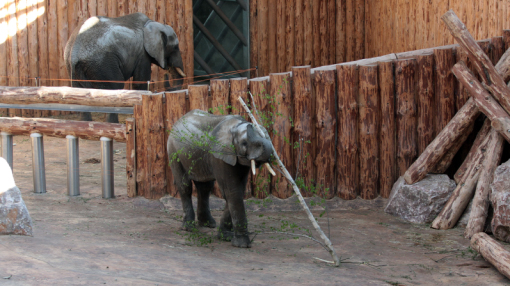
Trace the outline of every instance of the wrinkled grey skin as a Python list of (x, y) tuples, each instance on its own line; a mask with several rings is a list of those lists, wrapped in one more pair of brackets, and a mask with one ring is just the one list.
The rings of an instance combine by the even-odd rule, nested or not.
[[(132, 77), (134, 81), (151, 81), (151, 64), (153, 63), (166, 70), (173, 71), (172, 67), (184, 69), (177, 36), (171, 27), (151, 20), (145, 15), (141, 13), (134, 13), (123, 17), (111, 18), (99, 16), (89, 18), (75, 29), (67, 42), (64, 53), (64, 58), (70, 79), (124, 81)], [(104, 82), (90, 82), (72, 81), (72, 87), (107, 89), (124, 89), (124, 83)], [(147, 84), (133, 84), (133, 88), (139, 90), (147, 90)], [(91, 120), (89, 112), (88, 118), (82, 118)]]
[(257, 167), (264, 163), (269, 162), (274, 151), (271, 142), (258, 134), (253, 125), (236, 115), (215, 116), (200, 110), (194, 110), (189, 112), (177, 121), (172, 130), (167, 143), (170, 164), (174, 178), (174, 183), (180, 194), (184, 213), (182, 229), (189, 231), (194, 226), (195, 216), (192, 204), (192, 180), (196, 186), (198, 203), (197, 209), (198, 225), (216, 228), (216, 223), (211, 215), (209, 207), (209, 195), (213, 188), (215, 179), (217, 181), (222, 194), (226, 201), (226, 206), (219, 225), (218, 237), (231, 242), (236, 247), (250, 247), (245, 209), (243, 198), (252, 159), (256, 161)]

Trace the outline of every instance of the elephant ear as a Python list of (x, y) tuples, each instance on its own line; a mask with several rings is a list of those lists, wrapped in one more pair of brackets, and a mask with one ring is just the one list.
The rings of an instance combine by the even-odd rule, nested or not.
[(239, 119), (236, 115), (235, 117), (231, 117), (222, 121), (213, 129), (212, 134), (216, 141), (212, 144), (215, 145), (211, 148), (212, 153), (214, 157), (222, 160), (226, 163), (230, 165), (235, 166), (237, 161), (237, 155), (234, 147), (233, 146), (234, 133), (237, 127), (243, 121)]
[(165, 52), (163, 38), (165, 35), (163, 32), (163, 24), (156, 22), (152, 21), (148, 21), (145, 25), (143, 29), (144, 47), (147, 53), (156, 60), (161, 68), (166, 69)]

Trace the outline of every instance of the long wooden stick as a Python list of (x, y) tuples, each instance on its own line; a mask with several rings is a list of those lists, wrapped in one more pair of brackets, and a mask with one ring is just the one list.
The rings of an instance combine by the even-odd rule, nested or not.
[[(321, 229), (319, 225), (311, 212), (307, 206), (304, 200), (298, 187), (290, 174), (279, 158), (278, 154), (275, 151), (273, 154), (276, 161), (282, 172), (286, 178), (293, 187), (293, 189), (297, 196), (300, 202), (308, 217), (315, 229), (323, 240), (334, 261), (335, 266), (340, 266), (340, 260), (336, 254), (331, 242)], [(241, 97), (237, 97), (243, 107), (246, 111), (252, 120), (255, 126), (260, 134), (265, 134), (262, 130), (250, 110)]]

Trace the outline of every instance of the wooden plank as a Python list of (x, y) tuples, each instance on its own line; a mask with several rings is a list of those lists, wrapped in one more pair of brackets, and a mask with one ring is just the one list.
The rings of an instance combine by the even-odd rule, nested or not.
[[(155, 88), (156, 92), (160, 92), (165, 90), (165, 83), (164, 85), (166, 71), (158, 67), (157, 68), (157, 73), (153, 76), (155, 79)], [(159, 22), (160, 23), (165, 23), (166, 13), (166, 8), (165, 1), (163, 0), (156, 0), (156, 14), (155, 21)]]
[[(275, 135), (271, 131), (273, 127), (271, 114), (275, 110), (270, 110), (269, 105), (269, 101), (273, 102), (276, 95), (273, 92), (273, 87), (269, 88), (269, 82), (265, 79), (255, 79), (249, 81), (249, 88), (254, 100), (250, 102), (256, 106), (257, 110), (256, 116), (258, 123), (263, 125), (270, 134), (271, 135)], [(255, 176), (251, 175), (253, 183), (252, 186), (252, 196), (261, 199), (266, 198), (271, 192), (271, 176), (265, 168), (263, 168), (258, 170)], [(270, 74), (271, 82), (273, 86), (273, 74)]]
[(16, 8), (17, 28), (16, 36), (17, 38), (17, 53), (18, 61), (19, 83), (20, 86), (28, 86), (29, 67), (28, 40), (27, 17), (26, 10), (27, 4), (27, 0), (16, 0)]
[(295, 3), (295, 10), (294, 25), (292, 28), (294, 31), (295, 35), (294, 56), (294, 65), (299, 66), (304, 65), (304, 48), (305, 44), (304, 39), (304, 24), (305, 20), (304, 17), (304, 6), (303, 2), (308, 0), (297, 0), (293, 3)]
[(108, 17), (117, 17), (118, 8), (117, 1), (115, 0), (103, 0), (103, 2), (106, 2), (107, 14)]
[(356, 41), (354, 55), (355, 60), (363, 59), (365, 50), (364, 46), (365, 30), (365, 7), (364, 0), (355, 0), (355, 33), (355, 37)]
[(375, 199), (378, 195), (379, 169), (379, 138), (378, 125), (380, 121), (379, 114), (379, 105), (378, 80), (377, 65), (367, 65), (363, 66), (359, 66), (359, 95), (358, 99), (359, 109), (359, 139), (360, 195), (362, 199)]
[(108, 16), (108, 10), (107, 3), (108, 5), (108, 0), (97, 0), (97, 15), (100, 16)]
[(443, 49), (439, 48), (434, 50), (436, 69), (435, 90), (437, 114), (436, 119), (436, 131), (438, 132), (444, 128), (453, 117), (455, 114), (455, 99), (454, 95), (455, 83), (455, 78), (451, 70), (455, 62), (455, 56), (452, 49), (448, 48)]
[(276, 0), (276, 9), (270, 9), (272, 10), (276, 10), (276, 15), (275, 19), (276, 23), (275, 44), (275, 48), (273, 52), (276, 52), (275, 56), (276, 58), (276, 69), (271, 72), (282, 72), (286, 70), (287, 60), (287, 56), (291, 56), (287, 54), (286, 37), (286, 2), (288, 1), (282, 0)]
[(331, 131), (337, 129), (337, 122), (335, 108), (336, 71), (330, 70), (317, 71), (313, 83), (314, 83), (316, 104), (315, 112), (317, 120), (315, 135), (315, 144), (316, 148), (315, 161), (316, 173), (315, 177), (317, 186), (316, 190), (319, 197), (327, 199), (332, 199), (335, 195), (335, 161), (330, 159), (335, 157), (335, 132)]
[(277, 0), (268, 0), (268, 5), (272, 8), (268, 9), (268, 29), (265, 31), (268, 35), (267, 43), (268, 55), (269, 64), (268, 67), (269, 68), (268, 73), (278, 72), (277, 59), (279, 55), (277, 55), (278, 43), (276, 39), (277, 33)]
[(145, 198), (152, 199), (158, 199), (165, 195), (167, 191), (166, 173), (165, 169), (168, 164), (168, 157), (166, 153), (164, 118), (163, 117), (163, 94), (156, 94), (152, 95), (143, 96), (143, 114), (147, 140), (146, 147), (148, 175), (147, 178), (150, 184), (149, 190), (144, 195)]
[(396, 129), (395, 106), (395, 73), (393, 60), (379, 63), (379, 67), (378, 80), (380, 89), (381, 109), (380, 148), (379, 154), (380, 158), (379, 167), (380, 176), (379, 187), (380, 195), (385, 198), (389, 197), (393, 185), (397, 178), (396, 173)]
[[(8, 19), (9, 21), (8, 12), (8, 6), (6, 1), (4, 0), (0, 6), (0, 16), (1, 14), (0, 21), (0, 86), (7, 86), (8, 84), (8, 44), (9, 32)], [(4, 109), (0, 109), (0, 116), (4, 116), (8, 111)]]
[(489, 0), (481, 0), (479, 1), (475, 1), (475, 30), (472, 30), (473, 36), (476, 39), (487, 39), (488, 29), (487, 8)]
[[(159, 77), (159, 68), (156, 64), (152, 64), (151, 67), (151, 79), (150, 90), (154, 92), (158, 92), (158, 85), (154, 82), (157, 82)], [(147, 9), (145, 14), (152, 20), (157, 22), (157, 15), (156, 17), (157, 12), (156, 7), (156, 0), (146, 0)], [(183, 37), (181, 33), (179, 33), (178, 36), (179, 41), (179, 45), (182, 46)], [(106, 2), (106, 0), (102, 0), (102, 1)], [(183, 64), (184, 62), (184, 56), (183, 58)]]
[(285, 43), (286, 47), (285, 52), (286, 59), (285, 66), (282, 71), (291, 71), (292, 66), (296, 65), (295, 62), (295, 56), (294, 54), (295, 50), (295, 46), (303, 44), (295, 41), (295, 7), (296, 3), (293, 1), (286, 1), (285, 14), (286, 21), (285, 26)]
[(347, 36), (346, 31), (346, 2), (349, 0), (337, 0), (336, 3), (336, 43), (335, 47), (337, 48), (335, 53), (336, 57), (336, 63), (346, 62), (346, 47), (347, 43), (346, 36)]
[(415, 94), (416, 90), (415, 83), (416, 60), (412, 59), (402, 60), (396, 62), (396, 89), (397, 133), (397, 174), (403, 175), (416, 158), (417, 154), (416, 137), (416, 126), (417, 120)]
[[(103, 1), (101, 0), (90, 0), (92, 1), (88, 1), (87, 6), (88, 13), (88, 17), (87, 18), (98, 15), (97, 12), (97, 1)], [(133, 12), (133, 13), (136, 12), (136, 8)]]
[(269, 23), (268, 16), (269, 11), (268, 0), (257, 0), (257, 13), (259, 41), (258, 43), (259, 47), (258, 68), (258, 76), (265, 76), (269, 74), (269, 49), (268, 51), (269, 44), (269, 40), (268, 27)]
[(27, 8), (28, 43), (28, 55), (27, 57), (29, 62), (28, 65), (28, 76), (29, 78), (28, 85), (32, 86), (36, 86), (36, 80), (35, 78), (39, 76), (39, 67), (38, 44), (39, 46), (38, 37), (37, 4), (37, 1), (33, 0), (29, 0), (27, 3)]
[(321, 50), (320, 46), (321, 46), (320, 23), (320, 3), (325, 1), (323, 0), (316, 0), (311, 2), (312, 16), (312, 20), (309, 24), (311, 25), (312, 34), (311, 38), (313, 42), (312, 43), (312, 67), (317, 67), (322, 65), (320, 63), (321, 59)]
[(257, 0), (250, 0), (249, 3), (249, 11), (250, 17), (249, 21), (250, 21), (249, 25), (250, 41), (250, 68), (255, 69), (255, 70), (250, 71), (250, 78), (259, 77), (258, 70), (258, 64), (259, 42), (258, 16), (257, 5)]
[(190, 110), (199, 109), (203, 111), (208, 112), (208, 102), (209, 86), (207, 85), (189, 85), (188, 90), (188, 94), (189, 100)]
[(308, 65), (313, 66), (313, 34), (312, 23), (313, 19), (312, 0), (303, 0), (304, 5), (303, 8), (303, 15), (304, 15), (303, 19), (304, 23), (303, 30), (304, 36), (303, 34), (304, 42), (304, 57), (303, 66)]
[(327, 0), (321, 0), (319, 1), (313, 1), (319, 4), (317, 8), (318, 8), (318, 17), (317, 21), (319, 41), (317, 41), (317, 50), (318, 54), (316, 66), (321, 66), (329, 64), (329, 53), (330, 51), (329, 40), (327, 12), (328, 5), (327, 4)]
[(126, 118), (126, 160), (127, 192), (127, 197), (137, 197), (136, 182), (136, 141), (135, 122), (135, 118)]
[[(19, 68), (17, 52), (18, 54), (18, 48), (17, 31), (18, 27), (16, 15), (16, 5), (14, 1), (9, 4), (6, 18), (8, 22), (9, 37), (7, 41), (8, 51), (8, 86), (19, 86)], [(9, 110), (9, 115), (13, 116), (15, 111), (12, 109)]]
[(358, 141), (358, 79), (358, 67), (355, 65), (337, 65), (338, 102), (338, 128), (337, 132), (338, 136), (337, 153), (337, 173), (336, 177), (337, 187), (337, 195), (344, 199), (348, 200), (355, 199), (359, 193), (359, 174)]
[[(503, 31), (503, 35), (504, 47), (505, 51), (509, 49), (510, 47), (510, 30), (506, 29), (504, 30)], [(510, 1), (509, 2), (510, 4)]]
[(433, 53), (428, 55), (420, 56), (416, 58), (417, 66), (417, 70), (416, 74), (417, 78), (417, 140), (418, 154), (421, 154), (434, 138), (436, 134), (435, 129), (435, 119), (437, 114), (434, 81), (435, 57)]
[[(459, 110), (467, 101), (470, 95), (469, 93), (463, 86), (460, 82), (456, 81), (455, 82), (455, 100), (456, 110)], [(456, 61), (455, 59), (456, 62), (463, 61), (469, 66), (470, 65), (470, 61), (467, 52), (463, 47), (457, 46), (455, 49)]]
[(128, 13), (128, 8), (129, 4), (128, 0), (118, 0), (117, 3), (117, 15), (118, 17), (127, 15)]
[(325, 65), (332, 64), (336, 63), (336, 38), (335, 40), (336, 34), (336, 0), (328, 0), (327, 15), (328, 19), (327, 23), (328, 37), (327, 35), (329, 42), (329, 54), (327, 62), (323, 64)]
[(498, 1), (500, 0), (489, 0), (488, 3), (488, 7), (487, 30), (488, 30), (486, 39), (487, 38), (493, 37), (497, 34), (494, 33), (498, 30), (497, 24), (498, 26), (498, 18), (497, 20), (498, 14)]
[(68, 77), (64, 59), (64, 50), (69, 36), (68, 23), (67, 8), (68, 10), (67, 0), (57, 0), (58, 6), (57, 10), (58, 26), (57, 38), (58, 56), (58, 78), (60, 79), (59, 84), (61, 86), (69, 86), (69, 81), (63, 79), (68, 79)]
[[(176, 121), (184, 115), (187, 111), (185, 107), (187, 105), (186, 100), (186, 91), (179, 91), (177, 92), (165, 93), (165, 133), (165, 142), (167, 142), (169, 136), (170, 136), (172, 128)], [(179, 197), (178, 191), (174, 185), (174, 179), (169, 164), (166, 164), (167, 184), (167, 193), (175, 197)], [(166, 158), (168, 159), (168, 153)]]
[(355, 60), (356, 38), (355, 17), (355, 13), (356, 9), (355, 2), (357, 0), (346, 0), (346, 13), (345, 11), (346, 19), (346, 57), (345, 61), (348, 62)]
[[(313, 139), (313, 108), (312, 103), (314, 100), (312, 90), (310, 66), (292, 67), (293, 81), (292, 86), (294, 93), (294, 109), (293, 113), (294, 127), (293, 139), (295, 144), (299, 144), (299, 148), (294, 148), (294, 156), (296, 167), (296, 173), (292, 172), (293, 176), (304, 183), (304, 185), (308, 187), (312, 186), (312, 182), (314, 173), (314, 166), (313, 159), (314, 153), (312, 141)], [(303, 193), (304, 196), (311, 196), (310, 192), (305, 190)]]
[(146, 124), (144, 120), (144, 114), (142, 105), (136, 105), (134, 108), (135, 123), (136, 137), (135, 141), (137, 142), (136, 147), (136, 169), (137, 195), (145, 197), (149, 192), (149, 180), (148, 176), (147, 149), (148, 146)]
[(223, 79), (214, 79), (216, 80), (211, 80), (210, 84), (211, 102), (209, 105), (212, 109), (212, 113), (216, 115), (226, 115), (230, 109), (229, 106), (230, 105), (229, 100), (229, 80)]
[(37, 8), (40, 12), (41, 10), (47, 11), (41, 15), (37, 17), (38, 37), (38, 43), (37, 50), (39, 62), (38, 64), (39, 66), (38, 71), (39, 69), (40, 85), (48, 85), (51, 83), (47, 80), (49, 77), (49, 65), (48, 42), (48, 0), (42, 1), (37, 1)]
[(496, 65), (503, 54), (505, 52), (504, 47), (503, 37), (494, 37), (491, 39), (491, 43), (489, 56), (493, 65)]
[(68, 30), (69, 36), (71, 35), (78, 24), (80, 19), (79, 14), (80, 4), (80, 0), (67, 0), (67, 10)]
[[(292, 154), (293, 150), (292, 141), (292, 111), (293, 95), (291, 91), (291, 82), (290, 73), (282, 73), (278, 74), (271, 74), (270, 76), (271, 92), (270, 93), (274, 99), (274, 128), (275, 132), (272, 139), (275, 150), (279, 156), (280, 159), (285, 166), (294, 166)], [(292, 186), (288, 182), (281, 173), (277, 172), (276, 176), (272, 177), (272, 184), (271, 189), (274, 196), (284, 199), (292, 196), (293, 194)]]

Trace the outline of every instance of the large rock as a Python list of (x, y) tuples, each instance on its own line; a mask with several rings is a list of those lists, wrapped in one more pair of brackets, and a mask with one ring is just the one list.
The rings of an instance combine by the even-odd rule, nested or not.
[(11, 169), (6, 160), (0, 157), (0, 230), (0, 234), (15, 234), (32, 236), (32, 221), (23, 199), (22, 199), (20, 190), (15, 184)]
[(491, 185), (492, 192), (491, 195), (491, 200), (494, 211), (493, 217), (491, 225), (494, 236), (498, 239), (506, 242), (510, 242), (510, 160), (505, 163), (497, 167), (497, 168), (494, 174), (494, 179)]
[(455, 182), (446, 175), (440, 174), (429, 174), (422, 180), (412, 185), (406, 184), (403, 176), (395, 183), (392, 189), (388, 203), (385, 209), (386, 213), (398, 216), (407, 221), (415, 223), (431, 223), (439, 213), (452, 193), (456, 186)]

